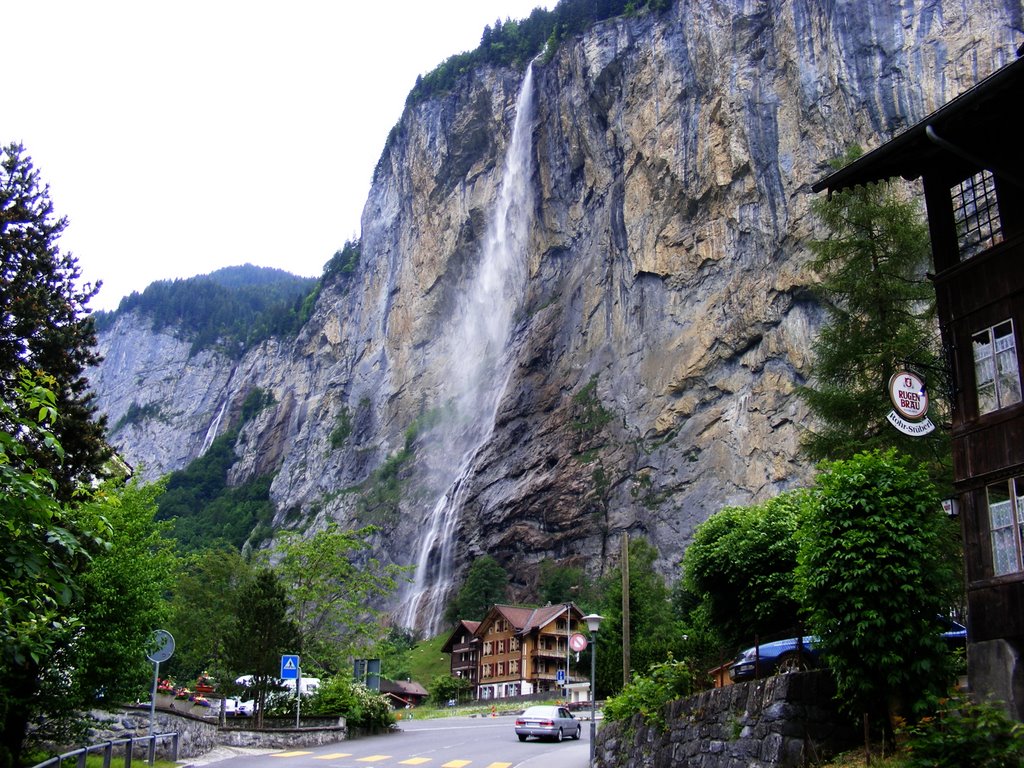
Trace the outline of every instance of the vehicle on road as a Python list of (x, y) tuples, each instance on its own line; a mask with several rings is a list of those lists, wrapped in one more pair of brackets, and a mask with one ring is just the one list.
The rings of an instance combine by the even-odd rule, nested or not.
[(551, 739), (559, 742), (566, 738), (580, 739), (581, 733), (581, 724), (567, 708), (560, 706), (548, 706), (532, 706), (526, 709), (515, 721), (515, 732), (520, 741), (526, 741), (528, 737), (533, 736), (542, 739)]
[[(775, 675), (814, 669), (823, 663), (817, 636), (809, 636), (789, 638), (747, 648), (738, 655), (729, 669), (729, 675), (733, 682), (738, 682)], [(943, 617), (937, 617), (937, 621), (942, 629), (942, 637), (950, 651), (966, 647), (967, 630), (964, 626), (953, 620)]]

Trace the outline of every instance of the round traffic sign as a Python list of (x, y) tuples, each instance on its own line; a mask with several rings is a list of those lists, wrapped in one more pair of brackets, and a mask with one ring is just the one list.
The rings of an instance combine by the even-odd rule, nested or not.
[(149, 660), (157, 663), (167, 661), (173, 654), (175, 647), (175, 642), (173, 636), (166, 630), (159, 629), (154, 631), (151, 643), (151, 649), (147, 656)]
[(576, 652), (581, 652), (587, 647), (588, 642), (585, 636), (580, 633), (575, 633), (570, 636), (569, 643), (571, 649)]

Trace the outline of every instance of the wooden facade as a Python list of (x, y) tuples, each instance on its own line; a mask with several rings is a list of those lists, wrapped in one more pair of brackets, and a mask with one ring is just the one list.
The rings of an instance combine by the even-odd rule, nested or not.
[(463, 620), (458, 624), (442, 647), (442, 652), (450, 654), (450, 673), (452, 677), (461, 678), (467, 680), (475, 692), (478, 680), (478, 665), (480, 646), (479, 638), (475, 634), (480, 622)]
[[(461, 622), (442, 650), (452, 653), (452, 670), (455, 675), (457, 654), (463, 653), (460, 649), (474, 649), (476, 668), (471, 679), (476, 680), (476, 698), (481, 699), (505, 698), (551, 691), (561, 693), (565, 685), (559, 681), (559, 671), (568, 669), (565, 682), (571, 687), (587, 680), (587, 675), (576, 672), (568, 644), (570, 634), (577, 632), (588, 634), (580, 611), (573, 603), (536, 608), (495, 604), (468, 637), (464, 630), (474, 622)], [(470, 674), (463, 667), (461, 676), (466, 677)], [(458, 636), (462, 642), (452, 642)]]
[(1021, 106), (1024, 102), (1024, 59), (1016, 59), (899, 136), (814, 185), (814, 191), (831, 191), (892, 178), (921, 179), (927, 207), (939, 323), (953, 381), (952, 443), (956, 497), (963, 535), (968, 604), (968, 679), (973, 692), (1001, 700), (1018, 719), (1024, 719), (1024, 399), (1021, 392), (1024, 355), (1024, 154), (1021, 137)]

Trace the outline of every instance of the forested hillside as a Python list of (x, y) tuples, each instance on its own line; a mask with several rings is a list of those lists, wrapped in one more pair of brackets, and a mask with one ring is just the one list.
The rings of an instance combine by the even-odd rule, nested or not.
[(136, 311), (152, 319), (154, 332), (172, 327), (191, 341), (193, 352), (216, 345), (229, 354), (238, 355), (260, 341), (275, 336), (293, 336), (306, 319), (307, 298), (314, 291), (317, 283), (316, 279), (298, 277), (282, 270), (245, 264), (190, 278), (155, 282), (141, 293), (135, 292), (122, 299), (116, 311), (95, 313), (96, 327), (101, 332), (112, 327), (118, 316)]

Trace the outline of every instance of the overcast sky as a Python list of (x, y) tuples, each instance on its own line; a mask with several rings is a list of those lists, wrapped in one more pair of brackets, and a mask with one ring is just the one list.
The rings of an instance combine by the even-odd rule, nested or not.
[(86, 281), (104, 281), (91, 309), (114, 309), (121, 297), (159, 279), (188, 277), (247, 262), (314, 277), (344, 241), (356, 237), (373, 170), (415, 80), (449, 56), (477, 47), (485, 24), (526, 17), (534, 7), (552, 8), (555, 0), (280, 0), (119, 0), (0, 0), (3, 23), (4, 86), (0, 109), (0, 143), (22, 142), (49, 187), (56, 212), (71, 221), (58, 245), (76, 256)]

